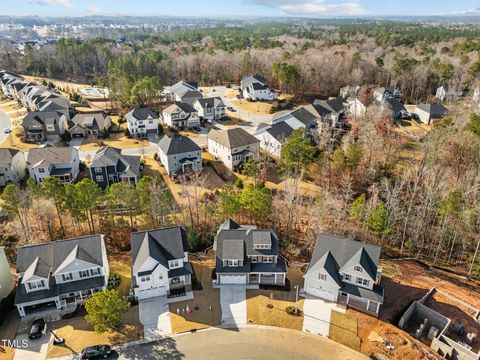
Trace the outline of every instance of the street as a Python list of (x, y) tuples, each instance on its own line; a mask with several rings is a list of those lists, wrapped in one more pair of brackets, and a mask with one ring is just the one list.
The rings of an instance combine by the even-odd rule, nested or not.
[(339, 359), (344, 360), (367, 359), (365, 356), (326, 338), (278, 328), (263, 329), (259, 328), (242, 328), (233, 330), (223, 329), (214, 329), (191, 334), (187, 334), (165, 339), (156, 343), (134, 346), (118, 351), (119, 359), (125, 360), (140, 359), (153, 359), (157, 360), (164, 359), (176, 360), (185, 359), (207, 360), (216, 359), (271, 359), (334, 360)]
[(11, 121), (9, 117), (4, 111), (0, 110), (0, 144), (3, 143), (8, 136), (10, 134), (8, 134), (3, 131), (7, 128), (11, 128)]

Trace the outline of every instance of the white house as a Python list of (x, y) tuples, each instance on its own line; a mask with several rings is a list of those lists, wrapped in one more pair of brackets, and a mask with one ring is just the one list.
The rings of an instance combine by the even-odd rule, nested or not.
[(193, 82), (187, 82), (181, 81), (164, 90), (164, 95), (168, 100), (176, 102), (182, 102), (191, 105), (198, 99), (203, 97), (202, 93), (198, 89), (197, 84)]
[(27, 167), (24, 153), (18, 150), (14, 149), (6, 148), (2, 148), (0, 151), (0, 187), (4, 187), (9, 183), (19, 184), (19, 183), (25, 176)]
[(131, 238), (132, 274), (132, 286), (136, 298), (140, 300), (149, 298), (165, 296), (169, 302), (180, 301), (193, 298), (191, 277), (193, 273), (193, 269), (188, 259), (188, 248), (187, 235), (185, 229), (181, 227), (171, 227), (132, 233)]
[(223, 102), (220, 97), (215, 97), (211, 98), (204, 98), (196, 100), (193, 104), (193, 107), (197, 110), (199, 117), (203, 119), (212, 122), (224, 118), (226, 114), (225, 104)]
[(159, 155), (161, 163), (165, 168), (168, 174), (175, 174), (193, 171), (202, 171), (202, 164), (201, 149), (195, 142), (186, 136), (178, 135), (164, 135), (159, 142)]
[(274, 115), (272, 119), (272, 124), (276, 124), (282, 122), (286, 122), (289, 126), (295, 130), (299, 128), (304, 128), (306, 132), (315, 127), (317, 124), (317, 122), (322, 119), (308, 110), (304, 107), (302, 107), (292, 111), (281, 112)]
[(185, 103), (176, 102), (163, 110), (162, 115), (163, 123), (168, 126), (174, 129), (181, 129), (187, 127), (195, 127), (200, 125), (200, 123), (198, 115), (198, 111), (192, 105)]
[(381, 277), (381, 271), (378, 266), (380, 255), (380, 247), (323, 234), (319, 234), (317, 239), (310, 263), (304, 275), (304, 293), (329, 301), (344, 304), (352, 308), (377, 316), (384, 299), (383, 289), (380, 285)]
[(383, 102), (385, 99), (390, 98), (394, 98), (400, 100), (402, 96), (400, 91), (391, 87), (387, 86), (388, 87), (381, 87), (374, 89), (374, 98), (379, 102)]
[(0, 304), (3, 299), (9, 295), (12, 290), (14, 286), (14, 282), (13, 278), (8, 262), (5, 252), (5, 248), (0, 246)]
[(415, 107), (415, 112), (419, 117), (422, 122), (428, 125), (433, 122), (440, 120), (447, 115), (449, 110), (444, 106), (440, 104), (434, 104), (420, 104)]
[(144, 137), (150, 134), (154, 134), (158, 133), (158, 124), (159, 119), (157, 114), (152, 110), (143, 106), (142, 108), (135, 108), (125, 115), (127, 122), (127, 126), (129, 131), (131, 135), (136, 136)]
[(63, 184), (72, 183), (77, 178), (79, 171), (79, 165), (80, 161), (78, 151), (72, 147), (59, 147), (45, 146), (47, 147), (35, 148), (29, 150), (26, 161), (29, 174), (36, 182), (40, 184), (47, 178), (51, 176), (58, 177)]
[(236, 127), (238, 128), (229, 128), (225, 130), (211, 129), (208, 134), (208, 152), (224, 163), (227, 168), (231, 170), (237, 169), (250, 159), (259, 157), (260, 140), (246, 131), (242, 128)]
[(21, 317), (45, 310), (74, 310), (83, 303), (97, 291), (105, 290), (108, 284), (109, 270), (105, 244), (103, 235), (90, 235), (88, 236), (23, 247), (17, 249), (17, 272), (19, 279), (16, 291), (15, 304)]
[(279, 158), (281, 155), (281, 150), (283, 145), (294, 130), (287, 122), (280, 122), (269, 126), (270, 125), (263, 126), (258, 128), (255, 136), (260, 142), (260, 147), (267, 152), (274, 156)]
[(277, 94), (271, 91), (268, 87), (268, 81), (263, 77), (259, 75), (255, 74), (256, 75), (246, 76), (241, 80), (241, 88), (244, 99), (249, 99), (253, 101), (272, 101), (277, 98)]
[(356, 116), (361, 117), (365, 115), (367, 110), (367, 106), (357, 97), (349, 97), (348, 99), (347, 97), (348, 110), (352, 115)]

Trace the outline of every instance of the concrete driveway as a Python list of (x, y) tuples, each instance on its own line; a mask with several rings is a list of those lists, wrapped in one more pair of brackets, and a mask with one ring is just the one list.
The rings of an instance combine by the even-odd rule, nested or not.
[[(14, 360), (45, 360), (47, 353), (49, 344), (53, 338), (52, 334), (48, 332), (47, 334), (38, 339), (32, 340), (28, 340), (28, 334), (24, 334), (18, 335), (16, 339), (18, 347), (16, 349), (14, 355)], [(24, 343), (27, 346), (23, 346)]]
[(220, 285), (220, 298), (222, 314), (221, 322), (224, 327), (237, 327), (241, 325), (245, 325), (247, 322), (246, 297), (246, 285)]
[(144, 339), (151, 339), (163, 335), (172, 334), (172, 329), (169, 310), (166, 296), (152, 298), (139, 301), (139, 320), (144, 326)]
[(304, 314), (303, 331), (324, 336), (329, 336), (330, 323), (331, 315), (331, 311), (334, 310), (345, 313), (345, 309), (339, 307), (334, 303), (326, 301), (322, 299), (307, 295), (303, 308)]

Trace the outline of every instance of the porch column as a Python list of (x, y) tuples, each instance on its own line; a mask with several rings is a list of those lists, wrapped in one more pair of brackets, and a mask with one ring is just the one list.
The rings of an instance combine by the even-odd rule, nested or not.
[(275, 273), (274, 276), (274, 282), (276, 285), (277, 281), (277, 273)]
[(17, 306), (19, 313), (20, 316), (25, 316), (25, 314), (26, 316), (25, 311), (23, 306)]
[(376, 313), (378, 314), (379, 312), (380, 303), (377, 303)]
[(258, 276), (258, 282), (260, 285), (261, 281), (261, 273), (259, 273)]
[(370, 301), (371, 300), (367, 300), (367, 311), (369, 311)]
[(348, 305), (349, 301), (349, 294), (347, 293), (346, 305)]

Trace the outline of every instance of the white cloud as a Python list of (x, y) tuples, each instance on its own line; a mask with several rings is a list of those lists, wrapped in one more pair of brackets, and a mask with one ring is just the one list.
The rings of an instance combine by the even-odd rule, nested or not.
[(296, 15), (315, 15), (326, 16), (330, 15), (343, 16), (350, 16), (363, 15), (367, 13), (358, 1), (342, 2), (338, 2), (334, 3), (323, 0), (244, 0), (245, 2), (281, 10), (287, 14)]
[(39, 5), (46, 6), (57, 6), (71, 9), (74, 8), (73, 4), (68, 0), (32, 0), (31, 2)]
[(89, 5), (86, 9), (88, 13), (99, 14), (104, 12), (104, 10), (100, 7), (96, 5)]

